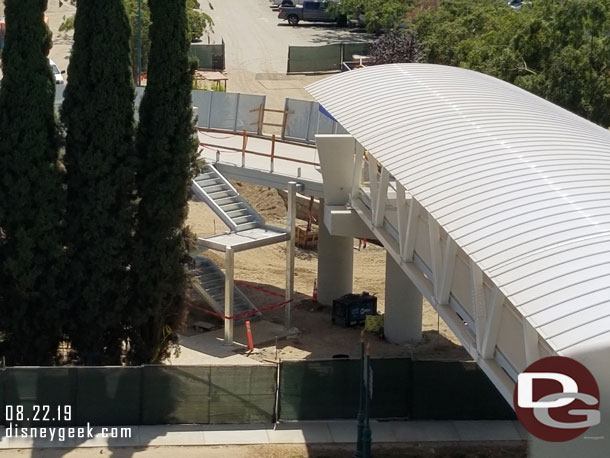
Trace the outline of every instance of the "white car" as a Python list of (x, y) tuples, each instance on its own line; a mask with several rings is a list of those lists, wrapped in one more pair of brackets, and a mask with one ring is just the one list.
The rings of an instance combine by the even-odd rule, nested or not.
[(65, 74), (65, 69), (64, 71), (60, 71), (58, 67), (53, 60), (49, 59), (49, 63), (51, 67), (52, 71), (54, 75), (56, 85), (57, 84), (65, 84), (65, 81), (63, 77), (63, 74)]

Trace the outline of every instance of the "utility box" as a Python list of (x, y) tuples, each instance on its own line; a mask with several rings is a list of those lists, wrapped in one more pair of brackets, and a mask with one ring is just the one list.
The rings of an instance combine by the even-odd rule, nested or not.
[(369, 294), (366, 291), (361, 294), (347, 294), (338, 299), (333, 300), (332, 311), (332, 323), (347, 327), (357, 325), (363, 324), (367, 315), (376, 315), (377, 311), (377, 297)]

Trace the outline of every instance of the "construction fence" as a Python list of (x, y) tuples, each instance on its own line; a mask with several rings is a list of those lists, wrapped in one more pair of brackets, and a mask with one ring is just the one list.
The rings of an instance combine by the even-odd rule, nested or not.
[(289, 46), (288, 55), (287, 73), (311, 73), (320, 72), (341, 71), (342, 63), (346, 61), (352, 61), (354, 55), (367, 55), (372, 44), (368, 42), (356, 42), (354, 43), (341, 43), (318, 46)]
[(192, 43), (190, 46), (190, 54), (195, 57), (196, 57), (199, 63), (197, 68), (201, 69), (223, 71), (225, 70), (225, 44), (223, 39), (222, 44), (212, 44)]
[(326, 112), (322, 111), (319, 103), (311, 101), (307, 101), (287, 98), (285, 102), (285, 110), (286, 114), (282, 138), (284, 139), (314, 144), (315, 142), (315, 134), (344, 134), (348, 133), (338, 122), (329, 116)]
[[(51, 406), (52, 413), (44, 425), (62, 425), (81, 426), (86, 424), (107, 426), (165, 424), (229, 424), (270, 423), (276, 420), (315, 420), (356, 418), (359, 390), (359, 360), (333, 360), (286, 362), (276, 365), (236, 366), (173, 366), (157, 365), (134, 367), (16, 367), (0, 370), (0, 406), (3, 412), (23, 406), (24, 417), (20, 425), (27, 426), (36, 406)], [(474, 362), (415, 361), (404, 358), (372, 359), (373, 381), (372, 418), (402, 418), (420, 420), (459, 420), (514, 419), (513, 411)], [(54, 415), (58, 406), (63, 410), (69, 405), (70, 417)], [(280, 383), (277, 390), (278, 370)]]

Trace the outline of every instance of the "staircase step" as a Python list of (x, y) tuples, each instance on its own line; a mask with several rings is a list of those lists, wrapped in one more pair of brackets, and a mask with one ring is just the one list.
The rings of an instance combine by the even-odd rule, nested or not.
[(237, 225), (236, 230), (237, 232), (254, 228), (259, 227), (259, 223), (257, 222), (251, 222), (249, 223), (248, 223)]
[(238, 218), (244, 216), (249, 216), (250, 214), (247, 208), (243, 207), (237, 209), (228, 211), (223, 209), (227, 214), (229, 217), (233, 219)]
[(238, 211), (246, 210), (247, 212), (247, 209), (244, 204), (240, 202), (235, 202), (237, 203), (229, 203), (221, 205), (220, 206), (221, 209), (227, 214), (231, 212)]
[(205, 187), (219, 184), (224, 183), (220, 178), (217, 178), (199, 179), (199, 177), (194, 180), (202, 187)]
[(237, 226), (248, 223), (254, 222), (256, 221), (254, 217), (250, 214), (246, 214), (248, 215), (232, 218), (234, 222)]
[(204, 172), (202, 173), (196, 177), (196, 181), (201, 180), (209, 179), (213, 179), (218, 178), (218, 174), (216, 172), (210, 171), (208, 172)]
[(221, 191), (231, 191), (231, 190), (226, 184), (222, 183), (220, 184), (215, 184), (208, 186), (202, 187), (202, 188), (208, 195)]
[(231, 197), (235, 196), (235, 193), (231, 190), (222, 190), (224, 191), (219, 191), (208, 193), (207, 193), (210, 198), (215, 201), (218, 199), (227, 197)]
[(224, 206), (230, 204), (239, 204), (243, 206), (243, 202), (240, 200), (239, 196), (233, 195), (234, 196), (225, 197), (217, 199), (215, 199), (215, 203), (220, 206), (224, 211)]

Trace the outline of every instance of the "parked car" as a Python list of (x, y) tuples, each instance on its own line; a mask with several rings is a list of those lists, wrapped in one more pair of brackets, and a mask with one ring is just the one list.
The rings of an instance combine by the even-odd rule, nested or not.
[[(270, 0), (271, 6), (272, 8), (287, 7), (302, 6), (305, 0)], [(326, 0), (329, 2), (335, 2), (339, 0), (337, 0)], [(324, 1), (322, 0), (316, 0), (319, 1)]]
[(293, 7), (298, 5), (302, 5), (304, 0), (270, 0), (271, 6), (272, 8), (287, 7)]
[(296, 26), (300, 21), (319, 22), (337, 22), (338, 25), (347, 25), (347, 19), (345, 15), (336, 15), (328, 10), (329, 2), (320, 2), (304, 1), (302, 7), (281, 7), (279, 11), (278, 18), (287, 20), (290, 25)]
[(53, 60), (49, 59), (49, 63), (51, 67), (52, 71), (54, 75), (56, 85), (57, 84), (65, 84), (64, 77), (63, 79), (63, 74), (65, 74), (65, 70), (61, 71), (60, 71), (58, 67)]

